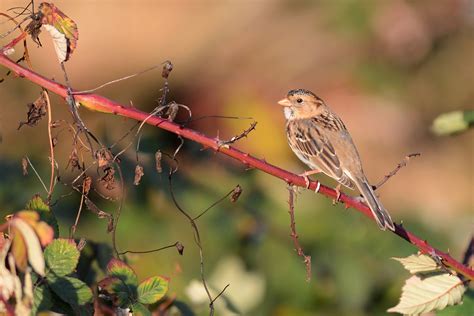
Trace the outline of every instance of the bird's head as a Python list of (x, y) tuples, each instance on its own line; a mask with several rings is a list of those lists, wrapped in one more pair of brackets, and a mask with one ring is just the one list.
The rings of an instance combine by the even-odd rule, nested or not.
[(297, 89), (293, 90), (290, 90), (285, 98), (279, 101), (278, 104), (282, 105), (284, 108), (285, 117), (288, 119), (300, 119), (314, 116), (319, 114), (324, 111), (325, 106), (324, 102), (317, 96), (309, 90), (301, 89)]

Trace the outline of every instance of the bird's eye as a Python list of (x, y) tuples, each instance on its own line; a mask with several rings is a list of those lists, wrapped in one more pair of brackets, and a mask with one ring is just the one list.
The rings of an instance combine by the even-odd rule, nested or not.
[(297, 101), (297, 103), (302, 103), (303, 101), (303, 99), (299, 98), (295, 101)]

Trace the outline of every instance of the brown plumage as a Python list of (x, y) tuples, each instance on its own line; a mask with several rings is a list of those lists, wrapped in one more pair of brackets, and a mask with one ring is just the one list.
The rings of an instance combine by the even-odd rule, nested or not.
[(286, 129), (289, 144), (291, 148), (298, 157), (302, 161), (312, 169), (320, 171), (333, 178), (343, 185), (350, 189), (357, 187), (365, 199), (374, 216), (379, 227), (384, 230), (388, 227), (391, 231), (395, 229), (393, 222), (389, 214), (377, 198), (363, 171), (359, 154), (350, 135), (341, 119), (318, 97), (308, 90), (299, 89), (289, 91), (287, 97), (277, 103), (284, 106), (284, 112), (287, 120)]

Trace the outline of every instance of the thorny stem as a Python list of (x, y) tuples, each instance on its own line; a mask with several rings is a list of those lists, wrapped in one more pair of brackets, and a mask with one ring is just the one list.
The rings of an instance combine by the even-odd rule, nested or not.
[[(205, 147), (221, 153), (239, 161), (247, 167), (258, 169), (290, 184), (305, 188), (305, 178), (275, 166), (261, 159), (254, 157), (231, 146), (227, 147), (219, 147), (219, 140), (204, 135), (196, 131), (155, 116), (148, 120), (147, 124), (166, 130), (195, 142), (199, 143)], [(415, 246), (424, 254), (435, 255), (441, 258), (444, 264), (471, 280), (474, 280), (474, 270), (456, 260), (447, 253), (434, 248), (425, 240), (408, 231), (401, 225), (396, 225), (393, 233)], [(121, 116), (140, 121), (145, 120), (149, 113), (118, 103), (96, 94), (76, 95), (77, 101), (81, 103), (88, 109)], [(8, 68), (20, 76), (55, 93), (64, 98), (68, 95), (66, 87), (17, 64), (4, 55), (0, 53), (0, 64)], [(367, 206), (356, 198), (341, 193), (339, 201), (348, 207), (352, 207), (373, 220), (373, 214)], [(316, 181), (310, 181), (309, 189), (317, 192), (330, 198), (335, 198), (337, 194), (335, 190)]]
[(397, 166), (396, 168), (386, 175), (384, 177), (380, 182), (373, 186), (373, 189), (376, 190), (378, 189), (384, 184), (392, 177), (397, 174), (399, 170), (407, 165), (409, 160), (412, 158), (417, 157), (421, 155), (420, 153), (413, 153), (406, 155), (403, 160)]
[(289, 185), (288, 189), (289, 193), (289, 197), (288, 202), (289, 206), (290, 224), (291, 233), (290, 235), (293, 241), (294, 247), (297, 252), (298, 256), (302, 257), (305, 265), (306, 271), (306, 282), (310, 282), (312, 274), (311, 269), (311, 256), (306, 255), (303, 250), (300, 244), (298, 239), (298, 235), (296, 231), (295, 215), (294, 208), (294, 194), (295, 188)]

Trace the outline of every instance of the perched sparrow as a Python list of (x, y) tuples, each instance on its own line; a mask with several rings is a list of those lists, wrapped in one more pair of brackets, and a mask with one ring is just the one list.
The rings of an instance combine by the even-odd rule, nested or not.
[(289, 91), (286, 98), (277, 102), (284, 107), (284, 113), (287, 120), (286, 129), (289, 145), (299, 159), (309, 166), (312, 170), (302, 174), (306, 177), (311, 174), (322, 172), (333, 178), (346, 187), (352, 189), (356, 186), (363, 196), (372, 212), (379, 227), (384, 231), (387, 227), (391, 230), (395, 229), (392, 219), (376, 196), (363, 171), (361, 161), (357, 150), (350, 135), (341, 119), (318, 97), (308, 90), (300, 89)]

